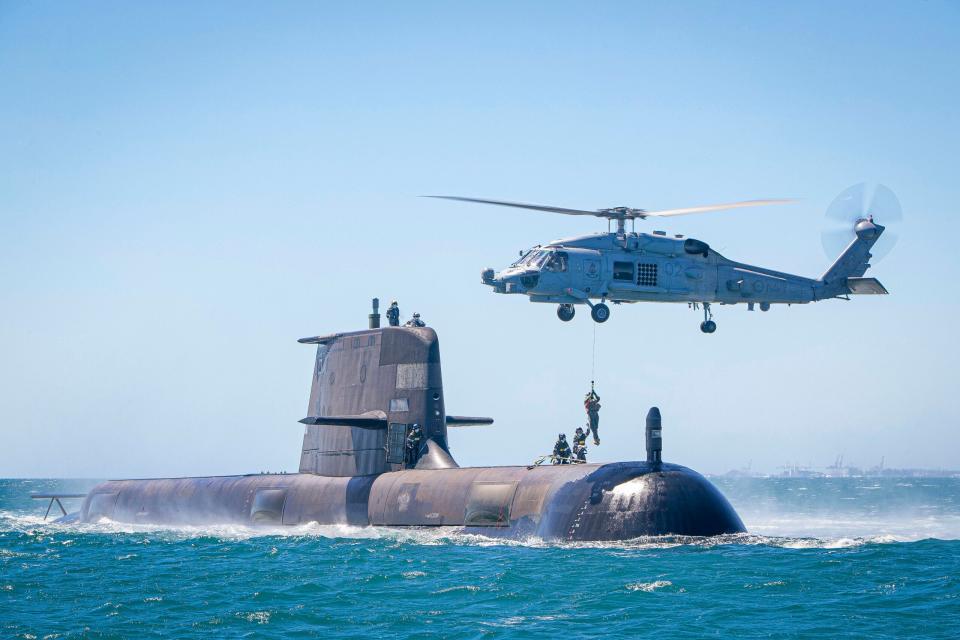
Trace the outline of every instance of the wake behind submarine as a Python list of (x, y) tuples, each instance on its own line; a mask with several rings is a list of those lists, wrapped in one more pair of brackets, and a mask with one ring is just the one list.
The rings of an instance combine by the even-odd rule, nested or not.
[[(705, 477), (686, 467), (661, 461), (661, 417), (658, 408), (651, 408), (646, 419), (647, 461), (537, 466), (459, 467), (451, 455), (447, 427), (492, 423), (492, 419), (448, 415), (445, 410), (438, 336), (431, 327), (381, 327), (376, 299), (368, 329), (300, 339), (301, 343), (318, 345), (298, 473), (105, 481), (85, 495), (80, 511), (60, 519), (64, 521), (97, 522), (104, 518), (117, 522), (157, 525), (237, 524), (274, 527), (306, 524), (403, 527), (456, 527), (470, 533), (502, 538), (537, 538), (566, 541), (607, 541), (659, 535), (710, 536), (746, 531), (741, 520), (724, 496)], [(412, 466), (405, 458), (404, 442), (413, 424), (421, 425), (424, 441), (420, 456)], [(48, 494), (50, 501), (73, 496)]]

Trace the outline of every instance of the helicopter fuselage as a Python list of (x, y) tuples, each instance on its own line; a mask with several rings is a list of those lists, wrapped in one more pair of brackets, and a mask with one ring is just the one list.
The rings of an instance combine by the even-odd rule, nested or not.
[(639, 219), (660, 218), (737, 208), (783, 204), (792, 200), (755, 200), (654, 211), (624, 207), (589, 210), (456, 196), (428, 196), (446, 199), (570, 215), (600, 217), (617, 224), (616, 232), (593, 234), (558, 240), (521, 253), (520, 259), (499, 272), (489, 268), (482, 271), (480, 280), (498, 293), (526, 295), (533, 302), (558, 304), (557, 316), (567, 322), (575, 316), (575, 305), (588, 304), (593, 321), (604, 322), (611, 316), (607, 303), (660, 302), (687, 303), (696, 308), (703, 306), (704, 318), (700, 328), (706, 334), (717, 330), (710, 308), (715, 302), (724, 305), (746, 303), (751, 311), (756, 303), (765, 312), (774, 304), (801, 304), (853, 294), (887, 294), (887, 290), (876, 279), (862, 277), (870, 266), (871, 250), (885, 229), (874, 221), (873, 211), (878, 208), (889, 211), (893, 220), (899, 219), (899, 204), (889, 189), (879, 187), (868, 209), (864, 209), (862, 184), (843, 192), (831, 207), (838, 210), (831, 218), (846, 219), (852, 215), (854, 237), (833, 264), (820, 278), (814, 279), (729, 260), (711, 249), (705, 242), (681, 236), (668, 237), (665, 232), (642, 233), (626, 232), (626, 222)]
[(559, 240), (529, 250), (513, 265), (494, 274), (485, 271), (484, 282), (499, 293), (525, 294), (534, 302), (569, 304), (586, 304), (588, 300), (608, 300), (614, 302), (687, 302), (801, 304), (816, 300), (823, 283), (817, 280), (732, 261), (722, 256), (698, 240), (641, 233), (616, 234), (604, 233)]

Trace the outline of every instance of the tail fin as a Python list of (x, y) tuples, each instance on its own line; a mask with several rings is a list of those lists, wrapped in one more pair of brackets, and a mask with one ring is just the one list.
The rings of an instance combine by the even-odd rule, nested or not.
[(861, 278), (870, 266), (869, 261), (872, 256), (870, 250), (883, 232), (885, 227), (874, 223), (871, 218), (858, 221), (855, 227), (856, 237), (841, 254), (827, 271), (821, 276), (820, 280), (830, 292), (831, 295), (849, 293), (847, 285), (847, 278)]

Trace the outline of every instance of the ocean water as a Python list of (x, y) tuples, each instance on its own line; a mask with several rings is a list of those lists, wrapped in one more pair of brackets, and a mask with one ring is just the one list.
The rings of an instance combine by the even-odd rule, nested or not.
[(448, 530), (399, 530), (314, 526), (268, 530), (228, 527), (170, 529), (116, 524), (62, 525), (42, 521), (45, 504), (28, 499), (29, 492), (87, 490), (93, 481), (0, 480), (0, 638), (263, 637), (373, 638), (378, 637), (525, 638), (634, 637), (667, 636), (673, 638), (960, 638), (960, 479), (715, 479), (742, 516), (751, 533), (714, 539), (650, 538), (615, 543), (559, 544), (534, 539), (507, 543)]

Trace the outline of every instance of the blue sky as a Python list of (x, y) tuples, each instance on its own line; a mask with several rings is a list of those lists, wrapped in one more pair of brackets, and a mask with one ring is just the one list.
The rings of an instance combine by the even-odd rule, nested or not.
[(960, 137), (960, 10), (955, 3), (541, 3), (425, 4), (4, 2), (0, 15), (0, 476), (140, 476), (296, 470), (313, 355), (296, 337), (363, 327), (370, 297), (398, 298), (406, 314), (418, 309), (441, 336), (448, 412), (495, 416), (495, 427), (454, 430), (450, 443), (460, 464), (522, 464), (549, 450), (556, 434), (582, 423), (581, 397), (589, 383), (594, 328), (584, 313), (562, 325), (551, 307), (493, 294), (478, 282), (483, 266), (503, 267), (523, 246), (606, 228), (596, 221), (419, 199), (425, 193), (461, 194), (589, 208), (623, 205), (656, 209), (761, 197), (797, 197), (799, 204), (674, 219), (654, 226), (702, 239), (732, 258), (810, 276), (819, 276), (830, 262), (819, 247), (823, 213), (835, 194), (859, 181), (886, 183), (904, 204), (905, 222), (897, 250), (872, 270), (893, 295), (749, 313), (742, 307), (717, 309), (718, 333), (702, 336), (697, 314), (680, 305), (621, 306), (597, 332), (597, 381), (604, 405), (597, 461), (643, 457), (642, 417), (653, 403), (664, 412), (664, 458), (705, 471), (830, 462), (839, 454), (860, 465), (960, 467), (957, 324), (960, 259), (955, 235)]

